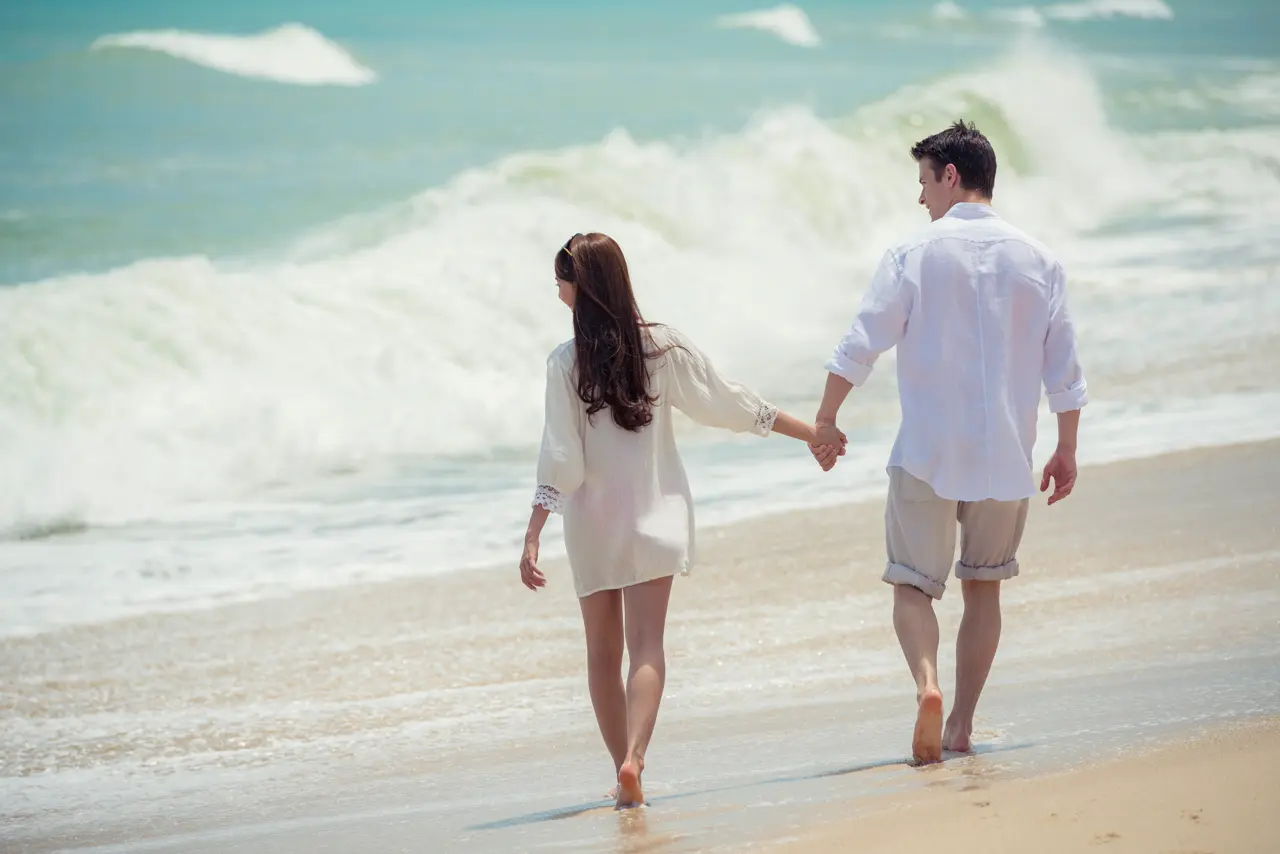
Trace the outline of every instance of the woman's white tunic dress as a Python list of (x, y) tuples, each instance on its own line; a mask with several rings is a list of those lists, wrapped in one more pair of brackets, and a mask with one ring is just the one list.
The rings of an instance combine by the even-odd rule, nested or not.
[(578, 598), (688, 571), (695, 558), (693, 503), (688, 482), (675, 442), (672, 409), (679, 409), (700, 424), (768, 436), (778, 411), (747, 388), (723, 379), (690, 341), (669, 327), (655, 326), (647, 329), (656, 351), (668, 351), (649, 362), (650, 394), (657, 396), (652, 422), (637, 433), (618, 428), (608, 407), (590, 417), (576, 391), (574, 342), (568, 341), (552, 352), (547, 364), (546, 417), (538, 467), (534, 504), (563, 514), (566, 549)]

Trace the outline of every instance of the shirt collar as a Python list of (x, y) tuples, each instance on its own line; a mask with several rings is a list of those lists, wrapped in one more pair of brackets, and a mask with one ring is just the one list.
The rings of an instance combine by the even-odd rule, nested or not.
[(953, 205), (944, 216), (970, 220), (977, 219), (999, 217), (990, 204), (967, 202), (960, 202)]

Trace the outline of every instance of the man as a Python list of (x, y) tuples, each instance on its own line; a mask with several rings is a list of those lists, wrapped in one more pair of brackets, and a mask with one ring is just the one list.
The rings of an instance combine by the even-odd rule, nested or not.
[[(829, 374), (817, 422), (831, 425), (850, 390), (866, 381), (880, 353), (896, 346), (902, 422), (887, 465), (890, 481), (886, 511), (887, 566), (882, 579), (894, 586), (894, 627), (916, 683), (918, 708), (912, 750), (917, 763), (939, 762), (943, 749), (968, 752), (976, 706), (996, 653), (1001, 629), (1000, 583), (1018, 574), (1017, 552), (1035, 483), (1031, 464), (1041, 384), (1058, 422), (1058, 446), (1042, 475), (1041, 493), (1054, 481), (1049, 505), (1069, 496), (1075, 483), (1078, 412), (1087, 403), (1086, 384), (1077, 358), (1074, 329), (1067, 311), (1064, 269), (1041, 244), (1002, 220), (991, 207), (997, 159), (989, 142), (972, 124), (958, 123), (916, 144), (911, 152), (919, 167), (920, 202), (933, 221), (921, 234), (890, 249), (883, 257), (857, 315), (826, 366)], [(960, 529), (960, 556), (954, 571), (961, 584), (964, 612), (957, 639), (956, 697), (943, 731), (943, 699), (935, 672), (940, 631), (932, 603), (943, 596), (954, 558), (957, 522)], [(813, 447), (813, 454), (827, 470), (836, 462), (836, 449)]]

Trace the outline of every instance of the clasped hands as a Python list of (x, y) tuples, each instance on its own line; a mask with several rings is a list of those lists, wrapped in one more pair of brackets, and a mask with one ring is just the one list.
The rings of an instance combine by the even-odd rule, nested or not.
[(809, 449), (823, 471), (830, 471), (836, 463), (839, 457), (845, 455), (847, 442), (845, 434), (836, 427), (833, 421), (818, 419), (815, 423), (815, 432), (817, 441), (808, 444)]

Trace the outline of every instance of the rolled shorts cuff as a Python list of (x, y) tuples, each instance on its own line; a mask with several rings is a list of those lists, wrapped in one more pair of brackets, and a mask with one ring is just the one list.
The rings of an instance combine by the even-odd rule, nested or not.
[(882, 580), (887, 583), (894, 585), (905, 585), (914, 587), (934, 599), (939, 600), (944, 596), (945, 584), (932, 579), (916, 570), (898, 563), (888, 562)]
[(960, 580), (983, 581), (1002, 581), (1011, 579), (1019, 575), (1019, 566), (1016, 558), (1003, 564), (996, 566), (973, 567), (960, 562), (955, 564), (955, 576)]

